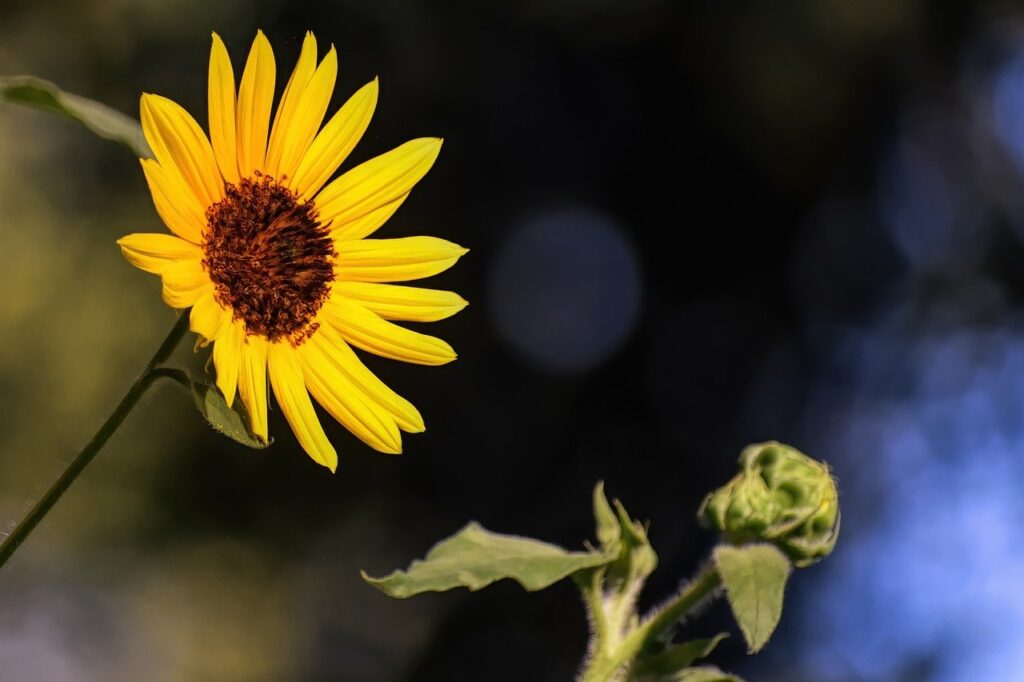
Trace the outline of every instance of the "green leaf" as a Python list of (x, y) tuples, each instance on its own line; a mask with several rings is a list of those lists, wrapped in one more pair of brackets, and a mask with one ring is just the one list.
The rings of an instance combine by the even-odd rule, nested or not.
[(604, 492), (604, 481), (599, 481), (593, 490), (593, 504), (597, 537), (604, 549), (609, 551), (621, 539), (621, 529), (619, 520), (610, 505)]
[(528, 591), (540, 590), (578, 571), (607, 564), (614, 559), (614, 555), (602, 552), (569, 552), (557, 546), (528, 538), (492, 533), (473, 521), (456, 534), (435, 545), (428, 553), (425, 559), (413, 561), (406, 571), (396, 571), (382, 578), (373, 578), (362, 572), (365, 580), (390, 596), (397, 598), (404, 598), (428, 591), (444, 591), (463, 586), (475, 592), (496, 581), (507, 578), (515, 579)]
[(98, 102), (62, 91), (53, 83), (30, 76), (0, 77), (0, 103), (6, 102), (28, 106), (58, 114), (78, 122), (99, 136), (123, 144), (139, 157), (152, 158), (153, 154), (145, 140), (139, 123), (134, 119)]
[(612, 573), (619, 573), (626, 582), (643, 581), (657, 568), (658, 558), (649, 541), (646, 527), (639, 522), (632, 519), (617, 498), (613, 503), (616, 514), (619, 520), (623, 550), (621, 558), (612, 568)]
[(691, 640), (680, 644), (671, 646), (663, 652), (644, 660), (638, 661), (636, 670), (638, 674), (661, 676), (671, 673), (678, 673), (695, 661), (708, 656), (720, 642), (728, 637), (728, 633), (722, 632), (711, 638)]
[(208, 423), (218, 432), (242, 444), (255, 449), (264, 449), (270, 444), (252, 434), (250, 427), (250, 420), (242, 401), (236, 398), (231, 407), (228, 406), (222, 392), (215, 386), (197, 379), (191, 379), (190, 385), (196, 407)]
[(723, 583), (731, 609), (752, 654), (758, 651), (766, 644), (780, 619), (786, 582), (792, 567), (788, 558), (772, 544), (753, 544), (744, 546), (719, 545), (714, 550), (713, 555), (715, 564)]
[(661, 678), (660, 682), (742, 682), (742, 680), (734, 675), (728, 674), (713, 666), (700, 666), (702, 667), (689, 668), (682, 670), (667, 677)]

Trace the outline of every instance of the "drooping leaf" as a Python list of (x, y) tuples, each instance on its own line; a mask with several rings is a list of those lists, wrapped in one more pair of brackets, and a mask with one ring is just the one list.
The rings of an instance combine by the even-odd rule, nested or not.
[(569, 552), (557, 546), (528, 538), (492, 533), (473, 521), (457, 533), (434, 546), (423, 560), (414, 560), (406, 571), (396, 571), (382, 578), (374, 578), (362, 573), (365, 580), (390, 596), (404, 598), (430, 591), (444, 591), (459, 587), (465, 587), (474, 592), (498, 580), (510, 578), (518, 582), (528, 591), (540, 590), (578, 571), (604, 565), (616, 557), (604, 552)]
[(99, 102), (63, 91), (51, 82), (30, 76), (0, 77), (0, 103), (7, 102), (36, 108), (63, 116), (78, 122), (99, 136), (123, 144), (139, 157), (152, 158), (153, 154), (145, 140), (139, 123), (134, 119)]
[(228, 406), (222, 393), (217, 387), (201, 380), (191, 379), (191, 388), (196, 407), (204, 418), (216, 431), (242, 444), (255, 449), (264, 449), (270, 444), (252, 434), (250, 427), (250, 420), (242, 401), (238, 399), (234, 400), (232, 406)]
[(638, 662), (636, 670), (637, 674), (652, 676), (656, 679), (660, 679), (667, 675), (681, 672), (695, 661), (708, 656), (720, 642), (728, 637), (728, 633), (722, 632), (711, 638), (691, 640), (677, 645), (672, 645), (664, 651), (647, 659)]
[(741, 546), (719, 545), (713, 552), (714, 561), (725, 588), (727, 598), (735, 618), (746, 640), (751, 653), (757, 652), (766, 644), (780, 619), (786, 582), (792, 567), (789, 559), (773, 545), (764, 543)]
[(740, 678), (722, 671), (716, 667), (712, 666), (699, 666), (701, 667), (688, 668), (673, 674), (667, 677), (661, 678), (660, 682), (743, 682)]

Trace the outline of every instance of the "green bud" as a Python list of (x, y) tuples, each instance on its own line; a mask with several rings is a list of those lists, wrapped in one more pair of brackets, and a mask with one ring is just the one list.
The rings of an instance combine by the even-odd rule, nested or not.
[(754, 541), (768, 541), (774, 543), (788, 555), (798, 567), (808, 566), (825, 557), (832, 551), (838, 536), (840, 523), (837, 487), (827, 465), (810, 458), (793, 448), (777, 442), (768, 442), (749, 446), (740, 455), (741, 472), (724, 486), (706, 497), (697, 514), (703, 521), (723, 532), (732, 544), (742, 544)]

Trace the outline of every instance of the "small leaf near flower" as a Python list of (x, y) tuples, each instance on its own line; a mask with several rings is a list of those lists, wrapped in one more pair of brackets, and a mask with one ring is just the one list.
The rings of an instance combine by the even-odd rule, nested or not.
[(518, 582), (528, 591), (541, 590), (581, 570), (605, 565), (614, 559), (615, 555), (603, 552), (569, 552), (557, 546), (528, 538), (492, 533), (473, 521), (454, 535), (434, 546), (423, 560), (413, 561), (406, 571), (396, 571), (382, 578), (373, 578), (363, 572), (363, 579), (389, 596), (403, 598), (430, 591), (436, 592), (461, 587), (476, 591), (496, 581), (509, 578)]
[(713, 666), (700, 666), (702, 667), (688, 668), (668, 677), (661, 678), (658, 682), (742, 682), (742, 680), (734, 675), (728, 674)]
[(596, 535), (604, 550), (610, 550), (619, 542), (622, 533), (619, 520), (608, 501), (604, 491), (604, 484), (602, 480), (595, 487), (593, 493), (593, 505), (596, 527)]
[(610, 569), (613, 574), (617, 568), (622, 569), (623, 577), (628, 581), (643, 581), (657, 568), (658, 556), (649, 542), (646, 525), (636, 520), (632, 519), (620, 501), (616, 499), (612, 502), (620, 523), (623, 548), (623, 557)]
[(672, 680), (671, 674), (680, 674), (695, 661), (708, 656), (720, 642), (728, 637), (728, 633), (722, 632), (711, 638), (691, 640), (680, 644), (671, 646), (659, 654), (638, 662), (635, 673), (643, 679), (662, 680), (668, 676)]
[(233, 401), (233, 405), (229, 408), (221, 391), (215, 386), (200, 380), (191, 379), (191, 389), (196, 407), (210, 426), (220, 433), (243, 445), (256, 449), (265, 449), (269, 444), (251, 433), (250, 420), (242, 401), (238, 399)]
[(139, 157), (152, 158), (153, 154), (144, 138), (140, 124), (134, 119), (98, 102), (63, 91), (51, 82), (30, 76), (0, 77), (0, 103), (8, 102), (32, 107), (67, 117), (80, 123), (100, 137), (123, 144)]
[(617, 589), (622, 589), (649, 576), (657, 566), (657, 556), (649, 542), (644, 524), (632, 519), (619, 500), (615, 500), (610, 505), (605, 495), (603, 482), (599, 482), (595, 487), (593, 494), (593, 508), (598, 539), (604, 552), (612, 554), (616, 559), (608, 565), (608, 580)]
[(764, 647), (780, 620), (785, 586), (792, 567), (790, 560), (772, 544), (753, 544), (739, 547), (727, 545), (719, 545), (714, 549), (713, 558), (725, 589), (727, 598), (735, 618), (746, 640), (751, 653), (755, 653)]

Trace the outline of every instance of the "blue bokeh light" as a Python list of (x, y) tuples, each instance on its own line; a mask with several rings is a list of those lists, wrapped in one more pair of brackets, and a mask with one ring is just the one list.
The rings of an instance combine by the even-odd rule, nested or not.
[(849, 254), (881, 253), (887, 245), (858, 224), (878, 224), (901, 257), (898, 266), (874, 258), (875, 284), (854, 315), (845, 312), (841, 297), (824, 298), (816, 291), (798, 297), (806, 325), (801, 331), (817, 363), (808, 384), (800, 444), (835, 467), (840, 483), (844, 531), (833, 557), (801, 575), (787, 614), (793, 632), (802, 636), (778, 654), (779, 668), (764, 679), (792, 680), (794, 653), (802, 678), (825, 681), (920, 682), (1024, 681), (1024, 544), (1021, 531), (1024, 512), (1024, 318), (1016, 310), (1015, 255), (1002, 227), (1020, 228), (1020, 182), (1024, 175), (1024, 43), (1019, 35), (979, 36), (998, 59), (968, 59), (962, 89), (955, 93), (916, 95), (879, 157), (872, 189), (844, 202), (824, 203), (792, 266), (797, 287), (829, 261), (832, 242), (844, 243)]
[[(805, 631), (819, 633), (804, 655), (806, 665), (823, 679), (899, 680), (924, 679), (934, 682), (1024, 679), (1024, 594), (1017, 586), (1024, 567), (1024, 548), (1019, 531), (1024, 505), (1018, 490), (1024, 474), (1024, 432), (1015, 407), (1024, 404), (1024, 332), (1014, 328), (917, 329), (906, 312), (898, 321), (850, 331), (844, 363), (853, 362), (854, 391), (837, 401), (832, 390), (821, 385), (817, 414), (819, 449), (838, 469), (843, 492), (844, 536), (834, 556), (821, 568), (798, 616)], [(926, 663), (928, 675), (910, 674)]]
[(1019, 170), (1024, 171), (1024, 51), (1020, 51), (1005, 62), (995, 75), (992, 96), (992, 103), (995, 131)]
[(964, 166), (955, 166), (949, 159), (955, 151), (941, 146), (955, 147), (955, 131), (937, 131), (917, 130), (896, 139), (883, 157), (878, 194), (879, 211), (893, 241), (914, 268), (924, 269), (963, 265), (977, 258), (985, 245), (986, 234), (979, 224), (977, 202), (972, 200)]
[(603, 362), (627, 341), (638, 321), (641, 296), (641, 277), (638, 256), (623, 231), (610, 217), (589, 207), (571, 206), (534, 214), (514, 227), (511, 234), (501, 246), (491, 269), (489, 292), (491, 319), (500, 336), (524, 362), (543, 371), (562, 374), (581, 373)]

